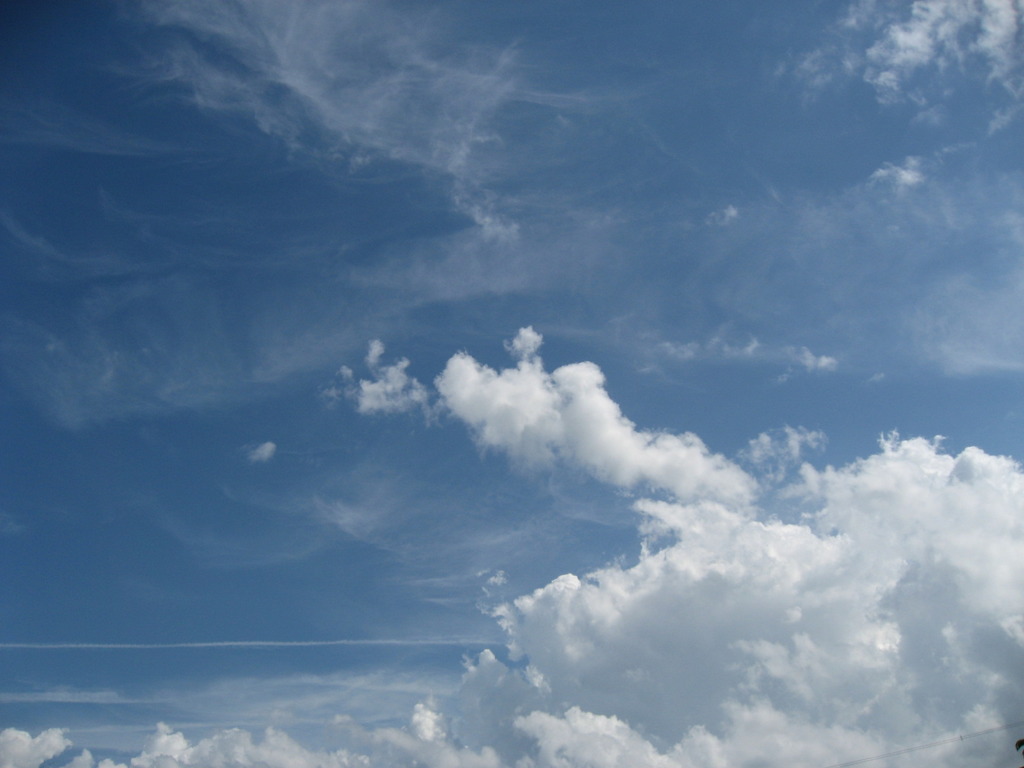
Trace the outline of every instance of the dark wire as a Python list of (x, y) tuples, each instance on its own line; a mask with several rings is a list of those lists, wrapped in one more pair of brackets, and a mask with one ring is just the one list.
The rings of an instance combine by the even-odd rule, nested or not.
[(874, 756), (826, 766), (825, 768), (845, 768), (887, 758), (899, 756), (917, 751), (931, 748), (1001, 731), (1006, 730), (1024, 725), (1024, 720), (952, 737), (929, 743), (906, 748)]

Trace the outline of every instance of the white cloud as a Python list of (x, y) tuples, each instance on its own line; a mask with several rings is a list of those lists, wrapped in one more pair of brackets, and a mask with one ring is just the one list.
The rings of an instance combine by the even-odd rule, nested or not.
[(908, 322), (910, 332), (925, 356), (935, 361), (946, 371), (956, 374), (972, 374), (996, 371), (1024, 371), (1024, 315), (1020, 311), (1024, 298), (1024, 266), (1017, 266), (996, 281), (980, 281), (964, 275), (956, 275), (938, 283), (910, 315)]
[[(652, 537), (634, 565), (614, 564), (582, 576), (566, 574), (498, 610), (513, 649), (531, 664), (516, 694), (495, 660), (480, 657), (505, 712), (517, 710), (507, 699), (533, 702), (515, 719), (513, 732), (532, 738), (538, 766), (610, 765), (734, 766), (759, 764), (766, 751), (785, 762), (823, 765), (882, 754), (886, 751), (1000, 723), (1024, 703), (1014, 684), (1024, 653), (1019, 628), (1024, 620), (1024, 474), (1015, 462), (970, 447), (957, 456), (944, 455), (936, 442), (889, 437), (878, 454), (841, 468), (802, 468), (800, 483), (790, 489), (789, 523), (721, 499), (637, 500), (642, 532)], [(480, 386), (500, 404), (533, 402), (515, 393), (544, 393), (530, 413), (540, 420), (558, 420), (558, 378), (535, 359), (523, 360), (514, 371), (483, 371)], [(767, 476), (775, 476), (825, 439), (819, 433), (792, 429), (753, 440), (747, 456)], [(477, 430), (507, 426), (481, 439), (527, 451), (528, 443), (512, 438), (540, 427), (480, 415)], [(965, 754), (949, 748), (928, 753), (932, 763), (962, 765)], [(991, 743), (975, 745), (978, 755), (1000, 753)], [(559, 456), (586, 467), (586, 461), (563, 450)], [(512, 732), (491, 740), (514, 746)]]
[(819, 517), (822, 524), (833, 525), (855, 539), (864, 549), (883, 551), (895, 549), (884, 541), (898, 539), (900, 555), (908, 560), (932, 567), (949, 567), (958, 576), (954, 591), (964, 602), (964, 611), (989, 616), (996, 624), (1020, 615), (1024, 608), (1020, 596), (1024, 587), (1024, 519), (1024, 476), (1019, 465), (1010, 458), (989, 455), (977, 448), (968, 448), (956, 457), (941, 453), (936, 442), (915, 439), (902, 441), (893, 435), (882, 442), (882, 452), (836, 471), (830, 468), (820, 472), (805, 466), (805, 487), (809, 493), (824, 502)]
[(910, 7), (909, 17), (888, 21), (877, 41), (867, 51), (866, 79), (876, 86), (882, 100), (898, 98), (905, 81), (919, 68), (933, 67), (939, 70), (955, 66), (963, 67), (970, 58), (977, 57), (986, 62), (989, 79), (1001, 81), (1012, 90), (1019, 86), (1020, 50), (1017, 41), (1022, 10), (1015, 0), (916, 0)]
[(739, 210), (735, 206), (730, 204), (724, 208), (713, 212), (707, 216), (705, 223), (711, 226), (725, 226), (731, 223), (739, 217)]
[(676, 360), (685, 361), (693, 360), (699, 357), (703, 351), (702, 345), (696, 342), (679, 343), (677, 342), (662, 342), (658, 345), (659, 351)]
[(920, 157), (907, 157), (902, 166), (897, 166), (887, 162), (880, 168), (871, 174), (871, 181), (889, 184), (898, 191), (919, 185), (925, 180), (925, 176), (921, 169), (922, 163)]
[(825, 355), (816, 355), (804, 346), (796, 349), (786, 349), (787, 353), (792, 360), (811, 372), (818, 371), (835, 371), (838, 366), (838, 362), (836, 358)]
[[(55, 331), (34, 321), (9, 315), (0, 319), (0, 344), (4, 368), (29, 397), (37, 400), (47, 415), (63, 425), (76, 428), (112, 417), (201, 407), (222, 401), (226, 396), (243, 397), (246, 387), (238, 382), (251, 380), (227, 331), (228, 319), (220, 295), (209, 283), (182, 275), (153, 279), (117, 281), (116, 286), (90, 287), (85, 300), (74, 304), (68, 327)], [(131, 345), (106, 330), (119, 318), (131, 324), (135, 335)]]
[[(267, 768), (346, 768), (367, 764), (365, 760), (341, 750), (334, 752), (316, 752), (307, 750), (281, 731), (271, 728), (266, 729), (262, 741), (255, 741), (249, 732), (239, 729), (224, 730), (193, 744), (182, 734), (161, 723), (154, 734), (149, 738), (142, 752), (131, 760), (131, 768), (184, 768), (188, 766), (261, 766)], [(99, 763), (99, 768), (124, 768), (106, 760)]]
[[(408, 729), (381, 728), (368, 732), (344, 716), (335, 717), (334, 728), (357, 747), (353, 749), (309, 750), (277, 728), (267, 728), (259, 740), (246, 730), (236, 728), (223, 730), (193, 743), (181, 732), (161, 723), (147, 740), (141, 752), (124, 765), (105, 758), (97, 764), (87, 749), (69, 761), (67, 768), (203, 768), (384, 768), (391, 766), (438, 768), (500, 768), (501, 763), (494, 751), (488, 748), (475, 752), (452, 742), (443, 728), (443, 717), (427, 702), (416, 705)], [(25, 732), (9, 729), (0, 734), (0, 768), (38, 768), (44, 761), (62, 753), (72, 745), (58, 730), (45, 731), (33, 739)]]
[(542, 338), (531, 328), (522, 329), (509, 347), (520, 359), (515, 368), (496, 371), (463, 352), (451, 358), (435, 382), (443, 404), (454, 416), (468, 423), (482, 447), (503, 449), (516, 459), (529, 464), (549, 463), (557, 458), (575, 462), (600, 479), (624, 487), (649, 486), (682, 498), (706, 497), (743, 503), (750, 499), (755, 482), (727, 458), (710, 452), (701, 440), (692, 433), (675, 434), (638, 430), (605, 391), (603, 374), (593, 362), (567, 365), (548, 373), (537, 353)]
[(514, 339), (505, 343), (505, 347), (517, 360), (525, 360), (530, 359), (536, 356), (542, 344), (543, 340), (542, 335), (535, 331), (532, 326), (528, 326), (520, 329)]
[[(391, 365), (381, 365), (381, 359), (386, 347), (378, 340), (372, 340), (365, 361), (374, 378), (369, 380), (363, 379), (354, 384), (354, 374), (346, 367), (341, 369), (341, 377), (349, 383), (345, 393), (356, 401), (358, 411), (365, 414), (378, 413), (397, 413), (421, 408), (428, 416), (431, 408), (429, 395), (424, 385), (406, 373), (410, 361), (404, 357)], [(326, 392), (329, 399), (338, 399), (337, 388), (327, 388)]]
[(681, 763), (658, 752), (650, 743), (620, 720), (614, 717), (596, 715), (572, 706), (560, 717), (537, 711), (516, 719), (516, 726), (535, 740), (539, 746), (538, 763), (555, 768), (570, 768), (574, 766), (590, 766), (594, 768), (626, 768), (640, 765), (652, 768), (677, 768)]
[[(1019, 101), (1024, 92), (1023, 65), (1019, 38), (1024, 10), (1018, 0), (916, 0), (912, 2), (880, 3), (875, 0), (857, 0), (850, 5), (837, 31), (842, 42), (836, 49), (822, 48), (805, 57), (798, 70), (816, 89), (826, 85), (837, 75), (859, 74), (875, 88), (879, 101), (895, 102), (911, 99), (921, 107), (927, 102), (926, 94), (937, 94), (940, 99), (949, 95), (951, 79), (945, 76), (950, 71), (967, 72), (975, 79), (1000, 85), (1010, 101)], [(925, 73), (934, 78), (932, 86), (922, 88), (917, 75)]]
[[(709, 451), (695, 436), (642, 432), (620, 412), (595, 364), (578, 363), (547, 372), (538, 354), (542, 339), (533, 329), (523, 329), (509, 345), (517, 366), (496, 372), (463, 352), (452, 357), (436, 384), (447, 409), (471, 428), (479, 442), (520, 460), (574, 465), (617, 487), (645, 487), (661, 498), (638, 498), (633, 504), (644, 541), (639, 552), (581, 575), (568, 572), (495, 610), (517, 665), (503, 664), (488, 650), (467, 664), (459, 696), (461, 711), (421, 696), (405, 727), (363, 728), (344, 715), (334, 722), (344, 749), (312, 752), (275, 729), (258, 741), (245, 731), (223, 731), (195, 743), (162, 726), (132, 763), (134, 768), (177, 768), (221, 765), (301, 768), (422, 765), (449, 768), (569, 768), (646, 765), (668, 768), (757, 768), (768, 758), (784, 764), (835, 765), (936, 742), (926, 755), (932, 765), (994, 764), (1007, 752), (1003, 739), (956, 740), (950, 734), (986, 731), (1017, 719), (1024, 700), (1018, 684), (1024, 649), (1024, 472), (1016, 462), (972, 447), (950, 456), (936, 440), (885, 438), (874, 455), (837, 467), (800, 466), (798, 479), (774, 498), (790, 508), (760, 508), (754, 476)], [(807, 430), (788, 429), (752, 440), (745, 457), (761, 478), (776, 482), (825, 437)], [(66, 748), (59, 731), (46, 742), (11, 768), (38, 768), (39, 756)], [(893, 768), (916, 766), (921, 754), (889, 755)], [(384, 348), (374, 345), (367, 362), (379, 367)]]
[[(527, 715), (516, 723), (536, 739), (551, 765), (627, 765), (631, 759), (666, 765), (755, 765), (767, 749), (784, 762), (821, 765), (861, 758), (1009, 718), (1021, 702), (1015, 670), (1024, 659), (1018, 628), (1024, 608), (1024, 476), (1016, 463), (973, 448), (949, 457), (928, 441), (888, 439), (877, 455), (843, 468), (818, 471), (805, 466), (801, 489), (813, 511), (799, 525), (746, 516), (715, 504), (680, 504), (646, 499), (635, 503), (647, 530), (673, 539), (663, 550), (645, 550), (633, 567), (609, 566), (581, 578), (568, 574), (508, 605), (501, 614), (514, 645), (543, 674), (552, 702), (572, 702), (573, 708)], [(963, 755), (931, 753), (937, 764), (962, 765)], [(604, 743), (602, 763), (589, 751), (595, 740)]]
[[(707, 337), (685, 337), (660, 347), (656, 340), (645, 350), (650, 367), (676, 360), (727, 360), (785, 364), (801, 375), (810, 372), (794, 357), (805, 344), (816, 358), (835, 358), (837, 369), (894, 372), (923, 366), (960, 374), (1021, 370), (1024, 365), (1024, 314), (1018, 310), (1024, 300), (1024, 227), (1020, 213), (1024, 204), (1024, 177), (1014, 172), (990, 174), (966, 169), (960, 151), (951, 147), (922, 157), (919, 168), (926, 181), (901, 191), (893, 188), (898, 174), (883, 181), (870, 179), (870, 169), (862, 182), (825, 199), (791, 196), (782, 215), (773, 204), (753, 212), (733, 225), (749, 241), (771, 242), (774, 246), (752, 258), (742, 258), (726, 245), (716, 255), (736, 261), (716, 296), (730, 314), (732, 329), (757, 329), (760, 346), (749, 355), (739, 354), (747, 338), (727, 329), (719, 333), (729, 342), (719, 348)], [(914, 171), (902, 158), (889, 171)]]
[(0, 768), (37, 768), (44, 762), (64, 752), (71, 744), (61, 729), (48, 729), (33, 737), (27, 732), (11, 728), (0, 731)]
[(247, 452), (247, 458), (252, 463), (265, 463), (271, 460), (277, 452), (277, 445), (271, 441), (267, 441), (251, 448)]
[(1006, 128), (1014, 122), (1024, 108), (1024, 104), (1014, 104), (1013, 106), (998, 110), (994, 114), (989, 125), (989, 135), (994, 134)]
[(758, 476), (770, 482), (775, 483), (782, 481), (790, 470), (798, 466), (803, 455), (808, 450), (821, 450), (828, 440), (823, 432), (809, 430), (803, 427), (794, 428), (787, 425), (781, 430), (771, 433), (762, 433), (750, 441), (747, 448), (741, 455), (756, 468)]
[[(466, 50), (441, 36), (439, 25), (423, 9), (394, 9), (383, 3), (350, 0), (306, 3), (300, 8), (267, 0), (232, 6), (185, 1), (172, 3), (150, 2), (143, 7), (153, 23), (179, 28), (195, 37), (180, 37), (178, 46), (167, 51), (160, 76), (190, 85), (197, 105), (214, 112), (237, 112), (252, 116), (261, 130), (286, 142), (292, 150), (322, 155), (332, 160), (340, 153), (351, 155), (350, 167), (357, 169), (375, 161), (405, 161), (449, 175), (454, 183), (451, 199), (456, 208), (475, 221), (486, 239), (514, 239), (517, 227), (496, 210), (480, 187), (488, 173), (487, 152), (502, 143), (490, 125), (492, 115), (510, 99), (531, 100), (530, 94), (519, 91), (512, 69), (515, 58), (510, 51)], [(219, 54), (209, 56), (209, 41), (217, 43)]]
[[(832, 372), (838, 368), (838, 359), (828, 355), (816, 355), (806, 347), (785, 346), (781, 347), (767, 345), (752, 337), (747, 342), (740, 344), (731, 343), (721, 335), (715, 335), (706, 343), (692, 342), (683, 343), (673, 342), (660, 342), (657, 346), (657, 352), (671, 359), (682, 361), (701, 359), (720, 359), (730, 361), (741, 361), (796, 364), (808, 372)], [(787, 371), (781, 378), (788, 379), (792, 372)]]

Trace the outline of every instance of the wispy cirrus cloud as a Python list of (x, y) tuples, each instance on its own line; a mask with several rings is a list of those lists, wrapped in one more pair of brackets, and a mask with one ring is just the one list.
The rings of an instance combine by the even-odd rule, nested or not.
[[(666, 339), (664, 330), (637, 330), (644, 365), (654, 367), (669, 361), (745, 361), (788, 366), (790, 373), (869, 370), (868, 375), (891, 366), (936, 366), (961, 373), (1018, 369), (1019, 314), (1011, 305), (1019, 301), (1021, 232), (1018, 210), (1024, 191), (1024, 181), (1016, 171), (982, 171), (966, 162), (966, 149), (945, 147), (929, 155), (915, 155), (870, 166), (858, 182), (828, 195), (790, 194), (778, 201), (745, 204), (746, 215), (708, 239), (706, 250), (732, 267), (713, 283), (715, 289), (687, 299), (695, 305), (725, 312), (730, 323), (695, 337)], [(739, 244), (751, 242), (768, 244), (747, 253)]]
[(251, 463), (265, 463), (270, 461), (275, 455), (277, 451), (277, 444), (271, 441), (266, 441), (257, 445), (250, 447), (246, 450), (246, 454), (247, 460)]
[[(174, 33), (165, 58), (157, 64), (156, 76), (185, 85), (198, 105), (209, 111), (251, 115), (261, 130), (284, 141), (292, 150), (316, 154), (334, 162), (347, 156), (350, 169), (384, 159), (411, 163), (445, 175), (454, 183), (452, 202), (487, 231), (508, 228), (477, 190), (489, 174), (487, 149), (502, 142), (491, 121), (496, 110), (513, 99), (529, 99), (529, 94), (517, 88), (512, 52), (453, 45), (435, 16), (425, 11), (397, 10), (385, 4), (348, 0), (337, 3), (317, 2), (300, 8), (268, 2), (216, 7), (196, 2), (148, 3), (143, 11), (149, 20)], [(209, 42), (216, 44), (221, 55), (208, 56)]]
[(878, 183), (885, 183), (890, 185), (898, 191), (923, 183), (926, 177), (922, 169), (921, 157), (907, 157), (902, 165), (895, 165), (891, 163), (886, 163), (880, 168), (871, 174), (871, 180)]
[(0, 101), (0, 143), (19, 144), (91, 154), (115, 156), (146, 156), (182, 152), (182, 148), (170, 143), (127, 132), (119, 126), (111, 124), (57, 102), (40, 99), (27, 104)]

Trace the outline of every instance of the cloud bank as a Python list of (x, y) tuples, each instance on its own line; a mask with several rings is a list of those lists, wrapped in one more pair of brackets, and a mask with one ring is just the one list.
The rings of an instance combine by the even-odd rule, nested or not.
[[(878, 453), (845, 466), (819, 469), (804, 462), (769, 513), (758, 504), (762, 493), (785, 478), (807, 448), (821, 447), (825, 435), (794, 427), (752, 440), (744, 457), (753, 474), (707, 448), (695, 435), (674, 435), (638, 429), (611, 399), (598, 366), (580, 362), (547, 372), (539, 355), (542, 338), (526, 327), (506, 346), (517, 364), (495, 371), (464, 352), (452, 357), (436, 380), (438, 403), (485, 448), (502, 451), (521, 465), (571, 465), (637, 496), (632, 503), (645, 544), (633, 563), (618, 562), (582, 575), (571, 573), (495, 609), (518, 665), (509, 667), (487, 652), (470, 665), (464, 680), (461, 742), (478, 750), (491, 746), (507, 765), (527, 766), (754, 766), (770, 755), (781, 763), (831, 765), (1013, 720), (1023, 700), (1015, 684), (1024, 652), (1024, 475), (1016, 461), (969, 447), (956, 456), (943, 453), (940, 440), (886, 436)], [(1000, 752), (1003, 745), (990, 742), (934, 748), (928, 759), (950, 765)]]
[[(507, 345), (516, 365), (497, 371), (462, 351), (451, 358), (436, 381), (435, 406), (466, 426), (477, 442), (525, 466), (574, 467), (630, 494), (644, 544), (639, 552), (585, 574), (569, 573), (490, 610), (508, 635), (509, 662), (487, 650), (468, 662), (456, 702), (421, 701), (403, 728), (366, 729), (342, 715), (333, 725), (342, 749), (314, 752), (272, 728), (260, 740), (243, 730), (222, 731), (194, 743), (163, 724), (131, 762), (132, 768), (201, 766), (353, 766), (402, 765), (558, 768), (649, 765), (676, 768), (732, 768), (777, 763), (826, 766), (943, 740), (928, 753), (930, 763), (949, 766), (992, 761), (1006, 749), (1002, 738), (945, 742), (950, 734), (978, 731), (1012, 721), (1024, 703), (1018, 684), (1024, 650), (1024, 473), (1016, 461), (972, 447), (950, 456), (936, 440), (887, 436), (876, 453), (841, 467), (800, 465), (795, 476), (786, 469), (825, 440), (822, 434), (794, 428), (754, 439), (742, 458), (752, 470), (710, 450), (697, 436), (642, 430), (622, 414), (594, 363), (574, 363), (547, 372), (539, 355), (541, 335), (526, 327)], [(61, 731), (7, 731), (0, 742), (3, 768), (35, 768), (71, 746)], [(772, 514), (759, 501), (783, 477), (795, 478), (776, 493)], [(369, 356), (378, 376), (389, 377), (376, 345)], [(75, 768), (97, 765), (87, 750), (71, 760)], [(908, 765), (921, 758), (893, 756), (888, 765)], [(366, 414), (400, 410), (361, 408)]]

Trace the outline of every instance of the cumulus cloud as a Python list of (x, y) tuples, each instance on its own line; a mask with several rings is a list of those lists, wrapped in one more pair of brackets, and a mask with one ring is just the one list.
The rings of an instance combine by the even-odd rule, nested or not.
[[(513, 652), (529, 662), (517, 692), (507, 678), (518, 676), (491, 658), (479, 660), (505, 709), (521, 713), (494, 743), (516, 744), (515, 737), (529, 736), (538, 766), (616, 765), (729, 766), (759, 764), (766, 750), (788, 762), (833, 764), (1011, 719), (1022, 702), (1013, 671), (1023, 660), (1021, 591), (1024, 586), (1024, 474), (1014, 461), (970, 447), (955, 457), (943, 453), (939, 442), (893, 436), (882, 441), (880, 453), (844, 467), (818, 470), (805, 463), (790, 489), (789, 521), (704, 489), (666, 499), (642, 498), (633, 503), (648, 541), (633, 565), (616, 564), (582, 575), (566, 574), (497, 610)], [(531, 343), (516, 367), (498, 373), (465, 356), (456, 356), (437, 383), (453, 412), (466, 420), (482, 443), (549, 460), (555, 456), (588, 468), (591, 456), (574, 454), (559, 402), (563, 375), (545, 372)], [(822, 434), (792, 428), (753, 440), (746, 455), (762, 477), (778, 480), (808, 449), (822, 446)], [(932, 752), (938, 764), (959, 764), (963, 752)], [(528, 700), (530, 713), (505, 700)]]
[[(506, 606), (500, 613), (515, 648), (542, 673), (550, 702), (572, 702), (568, 709), (553, 707), (522, 717), (515, 725), (537, 739), (543, 765), (628, 765), (631, 759), (656, 766), (758, 765), (766, 750), (784, 762), (824, 765), (883, 753), (894, 745), (925, 742), (952, 731), (1010, 720), (1021, 703), (1014, 671), (1024, 658), (1017, 626), (1022, 611), (1024, 476), (1016, 462), (971, 448), (956, 456), (944, 455), (936, 442), (891, 436), (876, 455), (845, 467), (816, 470), (805, 464), (798, 490), (807, 506), (803, 523), (792, 523), (736, 512), (721, 505), (642, 500), (635, 503), (646, 531), (671, 536), (668, 547), (646, 549), (633, 567), (611, 566), (580, 577), (568, 574)], [(933, 754), (939, 764), (961, 764), (963, 754)], [(816, 439), (793, 432), (787, 438), (794, 445)], [(604, 744), (599, 760), (592, 750), (595, 741)]]
[(520, 358), (515, 368), (496, 371), (463, 352), (452, 357), (435, 382), (442, 403), (452, 415), (468, 424), (481, 446), (499, 449), (528, 464), (544, 464), (560, 459), (578, 464), (598, 478), (626, 488), (645, 486), (683, 498), (705, 497), (743, 503), (749, 500), (755, 483), (739, 467), (721, 455), (712, 453), (696, 435), (645, 431), (626, 418), (604, 388), (604, 375), (595, 364), (587, 362), (563, 366), (549, 373), (537, 353), (542, 339), (531, 327), (520, 330), (509, 349)]
[(34, 737), (25, 731), (10, 728), (0, 731), (0, 768), (36, 768), (44, 762), (64, 752), (71, 744), (61, 729), (48, 729)]
[[(950, 734), (992, 732), (1017, 719), (1024, 702), (1018, 679), (1024, 660), (1024, 473), (1017, 461), (972, 447), (946, 454), (939, 439), (884, 437), (876, 453), (840, 467), (800, 464), (806, 451), (823, 445), (823, 434), (791, 427), (753, 439), (742, 457), (752, 472), (710, 451), (696, 437), (641, 430), (623, 415), (594, 363), (578, 363), (547, 371), (539, 355), (541, 335), (526, 327), (507, 346), (517, 365), (496, 371), (463, 352), (452, 357), (435, 384), (449, 414), (467, 425), (479, 443), (520, 461), (579, 467), (614, 487), (640, 489), (632, 504), (642, 538), (640, 551), (585, 573), (566, 573), (492, 611), (507, 634), (509, 664), (488, 650), (467, 662), (457, 705), (424, 698), (413, 708), (405, 727), (366, 729), (343, 715), (334, 722), (345, 748), (314, 753), (273, 729), (259, 741), (244, 731), (223, 731), (195, 743), (162, 725), (132, 764), (134, 768), (182, 768), (186, 766), (445, 766), (491, 768), (585, 768), (647, 765), (668, 768), (754, 768), (766, 763), (830, 766), (882, 755), (896, 768), (919, 763), (903, 747), (935, 743), (927, 758), (934, 765), (994, 764), (1009, 753), (1003, 739), (950, 740)], [(34, 768), (68, 746), (59, 731), (31, 736), (17, 733), (6, 741), (11, 768)], [(790, 505), (784, 514), (764, 506), (763, 490), (788, 478), (789, 484), (773, 497)], [(383, 347), (372, 346), (370, 360), (379, 367)], [(91, 757), (80, 756), (78, 768), (91, 768)]]
[[(346, 746), (333, 752), (311, 751), (272, 728), (259, 741), (245, 731), (227, 730), (194, 743), (162, 725), (131, 764), (137, 768), (204, 766), (465, 766), (555, 768), (648, 765), (670, 768), (726, 768), (762, 766), (767, 755), (783, 763), (824, 766), (880, 755), (911, 745), (944, 742), (928, 752), (928, 762), (941, 766), (995, 763), (1007, 750), (1003, 740), (949, 741), (949, 734), (981, 731), (1012, 720), (1024, 702), (1017, 685), (1024, 656), (1024, 474), (1014, 461), (972, 448), (948, 456), (935, 440), (885, 438), (878, 453), (843, 467), (804, 468), (792, 494), (806, 512), (798, 522), (787, 522), (720, 502), (641, 499), (633, 504), (650, 539), (633, 564), (616, 563), (583, 575), (565, 574), (497, 610), (513, 652), (527, 662), (511, 668), (487, 650), (467, 665), (460, 696), (462, 710), (446, 714), (429, 697), (414, 707), (405, 728), (365, 729), (343, 716), (335, 722)], [(60, 732), (6, 739), (12, 767), (32, 768), (68, 747)], [(783, 437), (790, 455), (819, 438), (794, 430)], [(889, 757), (892, 766), (916, 765), (916, 756)]]
[[(356, 402), (357, 410), (363, 414), (404, 412), (418, 408), (429, 414), (431, 406), (429, 394), (425, 386), (406, 372), (411, 361), (403, 357), (390, 366), (381, 363), (385, 348), (380, 340), (372, 340), (365, 361), (372, 375), (373, 379), (362, 379), (357, 382), (351, 369), (344, 367), (338, 372), (345, 385), (344, 393)], [(342, 390), (333, 385), (321, 393), (330, 402), (334, 402), (341, 396)]]
[[(278, 729), (268, 727), (260, 740), (244, 729), (226, 729), (193, 743), (181, 732), (161, 723), (147, 740), (141, 752), (126, 764), (107, 759), (96, 762), (89, 750), (84, 750), (67, 764), (66, 768), (194, 768), (363, 768), (391, 766), (425, 766), (429, 768), (500, 768), (501, 763), (494, 751), (488, 748), (475, 752), (452, 742), (443, 729), (443, 717), (426, 702), (416, 705), (408, 728), (381, 728), (369, 732), (342, 716), (335, 719), (334, 728), (344, 733), (355, 749), (309, 750)], [(45, 731), (35, 738), (22, 731), (9, 729), (0, 734), (0, 767), (5, 768), (39, 768), (44, 761), (63, 753), (72, 743), (58, 730)]]
[[(182, 734), (161, 723), (147, 741), (143, 751), (131, 760), (131, 768), (184, 768), (188, 766), (265, 766), (269, 768), (346, 768), (366, 763), (343, 750), (335, 752), (312, 751), (305, 749), (281, 731), (271, 728), (266, 729), (262, 741), (255, 741), (251, 734), (241, 729), (224, 730), (193, 744)], [(110, 760), (102, 760), (97, 768), (126, 768), (121, 764), (117, 764)]]

